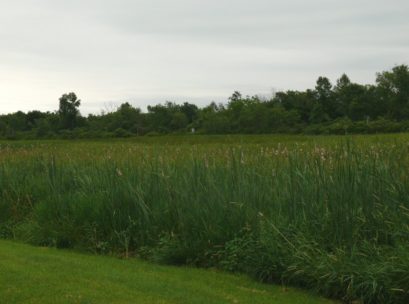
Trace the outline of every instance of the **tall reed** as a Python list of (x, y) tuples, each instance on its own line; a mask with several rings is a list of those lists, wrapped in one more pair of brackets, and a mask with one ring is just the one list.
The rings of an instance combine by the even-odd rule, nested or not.
[(405, 137), (398, 140), (377, 141), (369, 139), (288, 141), (283, 144), (266, 140), (206, 143), (197, 142), (180, 144), (118, 142), (111, 144), (102, 142), (10, 144), (0, 145), (0, 236), (17, 238), (36, 244), (61, 247), (75, 247), (99, 253), (121, 253), (126, 256), (137, 255), (160, 262), (218, 267), (250, 274), (261, 280), (278, 282), (311, 288), (322, 294), (348, 301), (361, 300), (367, 303), (407, 303), (409, 299), (409, 147)]

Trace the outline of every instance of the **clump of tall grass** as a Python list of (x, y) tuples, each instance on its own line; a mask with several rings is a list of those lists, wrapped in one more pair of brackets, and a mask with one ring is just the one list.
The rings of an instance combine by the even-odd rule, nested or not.
[(408, 145), (403, 140), (394, 142), (362, 144), (358, 141), (321, 143), (307, 142), (279, 144), (275, 143), (245, 143), (177, 145), (118, 143), (112, 145), (79, 143), (71, 146), (64, 144), (16, 147), (0, 151), (0, 232), (2, 237), (13, 237), (43, 245), (80, 248), (99, 253), (120, 253), (126, 256), (139, 255), (158, 262), (218, 267), (228, 270), (247, 273), (263, 281), (284, 283), (310, 288), (322, 294), (348, 301), (361, 300), (367, 303), (405, 303), (409, 301), (409, 178)]

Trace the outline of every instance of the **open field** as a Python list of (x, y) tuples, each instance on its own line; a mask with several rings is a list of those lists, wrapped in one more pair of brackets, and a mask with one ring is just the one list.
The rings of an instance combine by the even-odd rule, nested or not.
[(141, 257), (155, 262), (178, 265), (188, 264), (203, 267), (214, 267), (232, 272), (245, 273), (261, 281), (297, 286), (312, 290), (326, 296), (351, 301), (360, 300), (367, 303), (409, 303), (409, 134), (382, 136), (324, 137), (285, 136), (200, 136), (148, 137), (123, 141), (66, 141), (0, 142), (0, 237), (21, 240), (32, 244), (62, 248), (74, 248), (96, 253)]
[(296, 290), (264, 284), (260, 284), (242, 276), (235, 276), (211, 271), (179, 267), (159, 266), (134, 259), (128, 260), (121, 260), (113, 258), (87, 255), (45, 248), (38, 248), (6, 241), (0, 241), (0, 302), (4, 304), (19, 303), (48, 303), (52, 304), (65, 303), (195, 303), (257, 303), (304, 304), (335, 303)]

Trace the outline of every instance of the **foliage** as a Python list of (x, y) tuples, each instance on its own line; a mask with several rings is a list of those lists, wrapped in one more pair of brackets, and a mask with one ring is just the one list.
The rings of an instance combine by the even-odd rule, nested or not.
[(322, 294), (349, 302), (360, 301), (367, 303), (407, 303), (409, 299), (409, 227), (409, 135), (390, 136), (348, 137), (347, 141), (338, 137), (204, 136), (144, 137), (139, 140), (81, 142), (23, 142), (3, 143), (0, 147), (0, 230), (3, 237), (15, 238), (39, 245), (82, 249), (97, 253), (119, 253), (125, 256), (139, 255), (156, 262), (214, 267), (248, 274), (262, 281), (288, 284), (313, 289)]
[(244, 96), (236, 90), (225, 104), (217, 104), (213, 102), (202, 108), (187, 102), (180, 105), (173, 102), (148, 106), (148, 112), (144, 113), (127, 102), (123, 103), (114, 111), (97, 115), (91, 114), (87, 117), (81, 116), (79, 110), (81, 102), (74, 93), (64, 94), (60, 99), (59, 110), (55, 113), (35, 111), (24, 113), (20, 111), (10, 114), (0, 116), (0, 138), (7, 139), (59, 138), (93, 138), (138, 136), (148, 134), (164, 134), (173, 133), (177, 134), (191, 132), (192, 128), (199, 134), (260, 134), (283, 133), (329, 134), (402, 132), (407, 130), (409, 118), (409, 68), (405, 65), (394, 66), (390, 71), (379, 72), (376, 77), (376, 85), (363, 85), (352, 82), (345, 73), (332, 85), (328, 78), (322, 76), (317, 79), (315, 88), (304, 91), (291, 91), (279, 92), (269, 99), (263, 99), (257, 96)]
[(64, 94), (59, 100), (59, 108), (58, 112), (60, 119), (62, 129), (72, 129), (76, 127), (78, 119), (77, 118), (79, 115), (79, 111), (78, 109), (81, 103), (81, 102), (77, 97), (75, 93), (72, 92), (68, 94)]

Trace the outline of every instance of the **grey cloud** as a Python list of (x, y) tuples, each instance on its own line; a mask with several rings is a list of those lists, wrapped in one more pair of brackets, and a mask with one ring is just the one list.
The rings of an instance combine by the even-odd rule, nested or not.
[(408, 63), (409, 42), (407, 38), (409, 2), (401, 0), (389, 1), (316, 0), (312, 1), (229, 0), (155, 0), (89, 1), (35, 0), (0, 1), (0, 113), (21, 109), (55, 109), (59, 96), (66, 91), (73, 90), (83, 99), (83, 113), (98, 112), (98, 108), (103, 109), (107, 99), (116, 104), (126, 99), (143, 108), (148, 103), (160, 102), (171, 99), (178, 101), (190, 100), (199, 104), (226, 99), (233, 90), (242, 90), (244, 94), (268, 93), (272, 88), (285, 89), (303, 89), (313, 85), (318, 75), (327, 75), (333, 80), (345, 71), (354, 81), (373, 82), (377, 71), (388, 69), (395, 64)]

